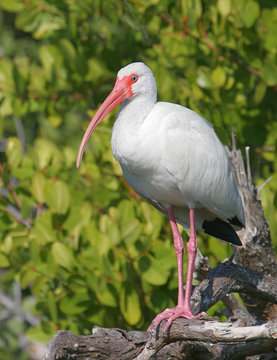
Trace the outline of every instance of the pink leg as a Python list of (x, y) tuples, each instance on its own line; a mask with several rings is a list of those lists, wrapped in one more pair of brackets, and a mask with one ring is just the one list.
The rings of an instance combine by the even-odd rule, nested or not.
[(197, 240), (196, 235), (195, 220), (194, 209), (189, 209), (190, 225), (191, 233), (189, 241), (187, 245), (188, 257), (188, 267), (186, 285), (186, 291), (184, 299), (183, 286), (183, 255), (184, 247), (182, 238), (178, 229), (173, 211), (171, 208), (167, 208), (167, 212), (172, 230), (174, 242), (174, 246), (177, 257), (178, 279), (178, 302), (176, 308), (163, 310), (163, 312), (157, 315), (150, 326), (148, 330), (153, 326), (157, 327), (163, 320), (168, 319), (166, 324), (164, 328), (165, 333), (169, 327), (175, 319), (179, 317), (192, 318), (200, 317), (206, 315), (205, 313), (201, 313), (196, 316), (192, 314), (190, 304), (194, 266), (197, 248)]
[(195, 218), (194, 209), (190, 209), (189, 211), (190, 225), (190, 229), (191, 231), (189, 240), (187, 244), (188, 260), (188, 266), (186, 284), (186, 290), (184, 302), (184, 308), (193, 316), (191, 312), (190, 304), (192, 285), (195, 261), (197, 249), (197, 239), (196, 235)]
[(177, 306), (183, 306), (184, 301), (183, 278), (183, 262), (184, 244), (178, 228), (176, 222), (174, 214), (171, 208), (170, 207), (167, 211), (173, 235), (174, 245), (175, 250), (177, 258), (178, 283), (178, 299)]

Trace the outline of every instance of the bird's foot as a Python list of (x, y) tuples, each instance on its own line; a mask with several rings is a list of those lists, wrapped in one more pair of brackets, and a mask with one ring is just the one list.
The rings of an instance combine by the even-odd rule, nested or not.
[(156, 316), (146, 331), (150, 331), (152, 327), (158, 327), (159, 325), (162, 321), (167, 319), (167, 322), (162, 332), (166, 332), (175, 319), (180, 318), (185, 318), (190, 319), (203, 317), (207, 317), (207, 315), (204, 311), (196, 315), (192, 314), (191, 310), (183, 306), (178, 306), (174, 308), (168, 308)]

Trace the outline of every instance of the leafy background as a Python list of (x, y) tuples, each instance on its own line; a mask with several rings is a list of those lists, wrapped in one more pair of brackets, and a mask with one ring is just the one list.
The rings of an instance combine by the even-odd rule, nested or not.
[[(116, 111), (101, 123), (90, 140), (80, 171), (74, 166), (79, 143), (91, 117), (112, 88), (118, 69), (132, 61), (143, 61), (151, 67), (157, 79), (160, 100), (175, 102), (191, 108), (209, 120), (224, 143), (230, 146), (231, 132), (236, 132), (239, 148), (250, 146), (252, 170), (256, 185), (261, 186), (272, 175), (271, 181), (261, 190), (261, 197), (271, 229), (273, 242), (277, 246), (277, 178), (276, 174), (277, 104), (277, 6), (274, 0), (75, 0), (0, 0), (0, 177), (1, 186), (0, 209), (0, 321), (0, 359), (30, 359), (27, 342), (47, 342), (58, 329), (67, 329), (79, 334), (89, 334), (93, 325), (145, 330), (155, 315), (166, 307), (175, 305), (177, 294), (177, 269), (169, 225), (166, 218), (137, 196), (123, 180), (121, 169), (112, 156), (109, 142)], [(231, 247), (199, 233), (200, 250), (208, 257), (213, 266), (231, 254)], [(209, 313), (217, 312), (223, 307), (219, 303)]]

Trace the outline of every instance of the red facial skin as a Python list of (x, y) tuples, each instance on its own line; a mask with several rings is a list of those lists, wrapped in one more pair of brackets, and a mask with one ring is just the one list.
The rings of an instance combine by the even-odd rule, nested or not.
[(128, 76), (125, 76), (121, 79), (117, 78), (116, 82), (113, 89), (101, 106), (95, 115), (92, 119), (83, 137), (82, 141), (80, 145), (76, 163), (77, 168), (81, 167), (80, 166), (81, 162), (86, 145), (92, 133), (97, 126), (115, 107), (121, 103), (126, 99), (133, 96), (132, 85), (139, 80), (139, 76), (136, 74), (132, 74)]

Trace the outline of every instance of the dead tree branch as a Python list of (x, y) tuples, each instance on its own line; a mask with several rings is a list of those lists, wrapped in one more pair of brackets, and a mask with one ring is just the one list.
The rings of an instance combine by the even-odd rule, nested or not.
[(214, 320), (205, 320), (195, 319), (191, 320), (185, 319), (178, 319), (172, 325), (169, 334), (163, 334), (162, 330), (165, 323), (164, 321), (160, 327), (158, 335), (154, 329), (149, 333), (137, 331), (132, 331), (128, 332), (120, 329), (108, 329), (96, 327), (93, 328), (93, 334), (89, 336), (75, 335), (68, 331), (60, 331), (49, 344), (46, 360), (63, 359), (101, 359), (105, 360), (118, 359), (124, 360), (131, 359), (139, 360), (158, 359), (182, 359), (187, 358), (182, 353), (189, 353), (190, 359), (240, 359), (244, 356), (272, 350), (277, 346), (277, 320), (271, 321), (265, 324), (255, 326), (236, 328), (229, 323), (220, 323)]
[[(49, 344), (45, 360), (64, 359), (127, 359), (146, 360), (150, 359), (223, 360), (244, 359), (256, 354), (255, 359), (263, 359), (257, 355), (266, 353), (266, 359), (277, 359), (277, 264), (270, 236), (269, 226), (264, 218), (262, 206), (258, 197), (258, 191), (253, 185), (249, 162), (249, 148), (246, 152), (246, 171), (241, 152), (237, 150), (234, 137), (233, 151), (226, 150), (232, 164), (243, 202), (246, 220), (246, 226), (240, 233), (240, 238), (243, 244), (242, 248), (235, 248), (233, 257), (211, 270), (204, 258), (198, 268), (201, 281), (199, 285), (195, 287), (192, 298), (192, 309), (196, 312), (208, 310), (215, 303), (222, 300), (226, 306), (227, 322), (222, 323), (213, 318), (197, 319), (176, 319), (167, 332), (163, 334), (164, 320), (157, 329), (153, 329), (149, 332), (131, 331), (94, 327), (92, 335), (88, 336), (76, 335), (66, 331), (59, 331)], [(232, 293), (237, 291), (245, 303), (244, 307)]]
[(192, 298), (192, 307), (195, 313), (202, 311), (206, 311), (213, 305), (224, 298), (225, 296), (234, 292), (249, 294), (256, 299), (262, 299), (277, 304), (277, 278), (268, 275), (264, 275), (254, 270), (248, 269), (236, 264), (233, 264), (230, 259), (214, 268), (210, 273), (207, 278), (200, 283), (200, 285), (195, 288)]
[[(269, 225), (265, 219), (261, 202), (258, 197), (258, 189), (252, 183), (252, 177), (250, 167), (249, 148), (246, 149), (246, 172), (241, 151), (236, 148), (236, 141), (233, 134), (233, 148), (231, 152), (227, 147), (227, 152), (232, 165), (233, 169), (242, 199), (245, 215), (245, 229), (241, 230), (239, 236), (244, 246), (234, 248), (234, 262), (248, 268), (254, 269), (261, 273), (277, 277), (277, 263), (270, 235)], [(277, 305), (260, 299), (257, 299), (250, 295), (241, 295), (248, 312), (258, 320), (266, 320), (272, 318), (277, 317)]]

